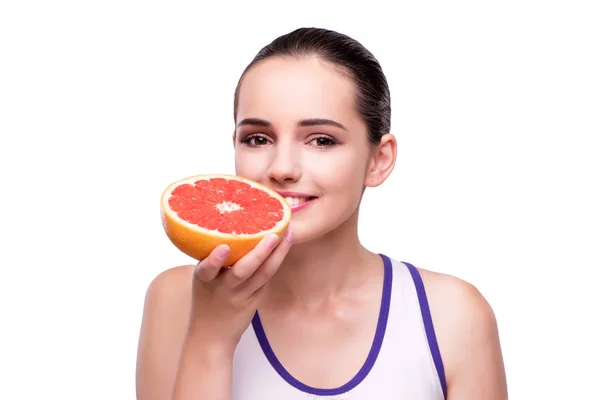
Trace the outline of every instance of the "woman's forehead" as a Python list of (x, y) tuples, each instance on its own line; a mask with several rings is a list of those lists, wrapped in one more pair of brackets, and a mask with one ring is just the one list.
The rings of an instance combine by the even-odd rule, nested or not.
[(241, 83), (238, 100), (238, 120), (245, 118), (260, 118), (271, 120), (290, 118), (294, 119), (313, 118), (328, 118), (336, 120), (342, 119), (348, 121), (357, 117), (354, 105), (356, 90), (354, 82), (339, 70), (330, 64), (314, 57), (308, 58), (278, 58), (266, 59), (253, 66), (246, 74)]

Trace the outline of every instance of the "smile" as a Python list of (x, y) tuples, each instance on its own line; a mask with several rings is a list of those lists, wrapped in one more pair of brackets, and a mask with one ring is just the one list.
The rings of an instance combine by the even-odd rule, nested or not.
[(289, 205), (293, 213), (294, 212), (304, 208), (318, 198), (314, 196), (305, 195), (298, 193), (281, 193), (281, 194)]
[(286, 202), (292, 207), (296, 206), (316, 198), (314, 197), (285, 197)]

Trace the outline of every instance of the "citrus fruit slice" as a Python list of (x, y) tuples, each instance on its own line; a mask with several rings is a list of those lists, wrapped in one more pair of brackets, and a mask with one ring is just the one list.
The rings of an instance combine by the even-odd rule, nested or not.
[(205, 259), (219, 244), (227, 244), (231, 251), (223, 265), (230, 266), (255, 247), (264, 236), (273, 233), (280, 235), (285, 231), (291, 221), (291, 209), (285, 199), (275, 191), (256, 182), (235, 175), (206, 174), (185, 178), (169, 185), (163, 192), (161, 202), (161, 217), (164, 229), (169, 239), (180, 251), (197, 260)]

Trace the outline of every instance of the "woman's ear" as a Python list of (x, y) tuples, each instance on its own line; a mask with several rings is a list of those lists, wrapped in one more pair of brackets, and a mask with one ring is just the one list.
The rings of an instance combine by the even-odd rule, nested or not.
[(382, 184), (392, 172), (395, 164), (397, 152), (397, 143), (395, 137), (391, 134), (386, 134), (381, 139), (380, 143), (374, 147), (365, 177), (365, 186), (370, 187), (375, 187)]

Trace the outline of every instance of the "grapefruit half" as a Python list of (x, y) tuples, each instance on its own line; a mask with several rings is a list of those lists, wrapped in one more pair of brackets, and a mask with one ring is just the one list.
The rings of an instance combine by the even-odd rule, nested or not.
[(161, 200), (161, 217), (164, 229), (169, 239), (180, 251), (197, 260), (205, 259), (219, 244), (227, 244), (231, 251), (223, 265), (229, 266), (233, 264), (255, 247), (264, 236), (274, 233), (280, 236), (287, 228), (291, 219), (291, 209), (285, 199), (272, 189), (253, 181), (235, 175), (205, 174), (185, 178), (172, 183), (164, 190)]

